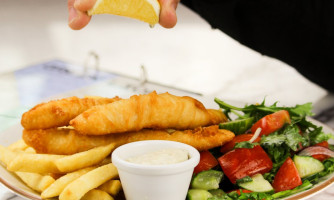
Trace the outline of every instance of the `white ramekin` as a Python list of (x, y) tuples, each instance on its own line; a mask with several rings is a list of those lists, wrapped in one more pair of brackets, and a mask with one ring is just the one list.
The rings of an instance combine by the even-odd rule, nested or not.
[[(125, 144), (117, 148), (112, 154), (112, 162), (117, 167), (124, 192), (127, 200), (185, 200), (194, 168), (199, 162), (200, 156), (198, 151), (191, 146), (183, 143), (163, 140), (145, 140), (147, 141), (142, 141)], [(146, 165), (131, 163), (125, 160), (128, 158), (160, 150), (167, 148), (178, 148), (188, 150), (190, 158), (186, 161), (174, 164), (162, 165)]]

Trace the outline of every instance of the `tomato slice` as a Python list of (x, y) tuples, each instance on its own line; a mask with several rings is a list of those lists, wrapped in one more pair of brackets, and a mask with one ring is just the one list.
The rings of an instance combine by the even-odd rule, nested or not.
[(276, 174), (272, 185), (276, 193), (277, 192), (278, 192), (292, 189), (302, 184), (302, 181), (300, 177), (297, 169), (293, 161), (289, 156), (282, 165)]
[(284, 126), (286, 122), (287, 123), (291, 123), (289, 112), (285, 110), (281, 110), (276, 112), (265, 116), (255, 123), (251, 128), (251, 132), (254, 133), (259, 128), (261, 128), (262, 129), (260, 135), (269, 135), (269, 134), (278, 130)]
[(263, 173), (269, 172), (272, 168), (273, 164), (271, 160), (264, 150), (263, 150), (261, 146), (257, 145), (252, 148), (241, 148), (235, 149), (229, 152), (218, 158), (218, 161), (222, 169), (225, 174), (234, 185), (237, 179), (242, 178), (246, 176), (252, 176), (258, 173), (265, 174)]
[(322, 162), (323, 161), (329, 158), (330, 158), (330, 156), (319, 154), (315, 154), (317, 155), (312, 155), (312, 157)]
[(313, 146), (320, 146), (324, 147), (329, 148), (329, 144), (328, 141), (325, 141), (318, 143)]
[[(322, 162), (323, 161), (326, 159), (330, 158), (331, 156), (323, 154), (316, 154), (311, 156), (316, 159), (317, 159)], [(329, 148), (329, 144), (328, 141), (325, 141), (318, 143), (313, 146), (319, 146), (327, 148)]]
[(196, 174), (202, 171), (208, 170), (213, 168), (214, 167), (218, 165), (218, 161), (217, 160), (208, 150), (200, 152), (200, 159), (199, 164), (195, 167), (194, 172)]
[[(248, 141), (252, 138), (254, 134), (240, 134), (242, 135), (238, 135), (234, 137), (231, 141), (225, 144), (221, 147), (220, 151), (225, 154), (226, 153), (232, 150), (233, 150), (234, 147), (236, 143), (247, 141)], [(259, 137), (257, 138), (256, 138), (254, 142), (258, 142), (262, 139)]]

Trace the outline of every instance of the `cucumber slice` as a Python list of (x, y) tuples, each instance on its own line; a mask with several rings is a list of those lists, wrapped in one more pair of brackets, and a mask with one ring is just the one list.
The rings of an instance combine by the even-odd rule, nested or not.
[(191, 188), (196, 189), (201, 189), (208, 190), (217, 189), (219, 188), (219, 184), (223, 177), (223, 172), (215, 170), (206, 170), (208, 171), (203, 171), (194, 176), (191, 182)]
[(246, 132), (247, 130), (251, 128), (254, 118), (252, 117), (244, 119), (243, 119), (231, 121), (223, 123), (220, 123), (219, 126), (220, 129), (226, 129), (231, 131), (236, 135), (242, 134)]
[(251, 177), (253, 181), (242, 183), (237, 184), (242, 188), (255, 192), (270, 192), (274, 190), (270, 183), (266, 180), (265, 180), (261, 174), (257, 174)]
[(190, 189), (189, 191), (188, 189), (187, 198), (189, 200), (206, 200), (211, 197), (212, 197), (212, 194), (206, 190), (200, 189)]
[(213, 196), (214, 197), (221, 197), (226, 193), (221, 189), (212, 189), (214, 190), (209, 190), (209, 191)]
[(320, 172), (324, 170), (324, 165), (318, 160), (310, 156), (301, 156), (295, 155), (293, 160), (295, 164), (299, 174), (301, 178), (307, 177)]

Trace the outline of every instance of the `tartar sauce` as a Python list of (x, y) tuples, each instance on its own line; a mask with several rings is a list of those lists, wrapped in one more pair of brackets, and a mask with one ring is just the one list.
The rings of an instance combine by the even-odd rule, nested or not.
[(127, 161), (132, 163), (148, 165), (165, 165), (179, 163), (185, 161), (189, 159), (189, 154), (187, 150), (175, 148), (167, 148), (169, 149), (164, 149), (153, 152), (151, 152), (141, 155), (128, 158)]

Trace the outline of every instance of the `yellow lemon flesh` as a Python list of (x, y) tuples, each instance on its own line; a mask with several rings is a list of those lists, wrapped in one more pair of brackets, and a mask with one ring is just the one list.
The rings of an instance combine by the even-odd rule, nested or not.
[(160, 6), (158, 0), (97, 0), (93, 8), (88, 11), (88, 15), (103, 14), (110, 14), (128, 17), (140, 20), (149, 23), (150, 25), (154, 25), (159, 22)]

